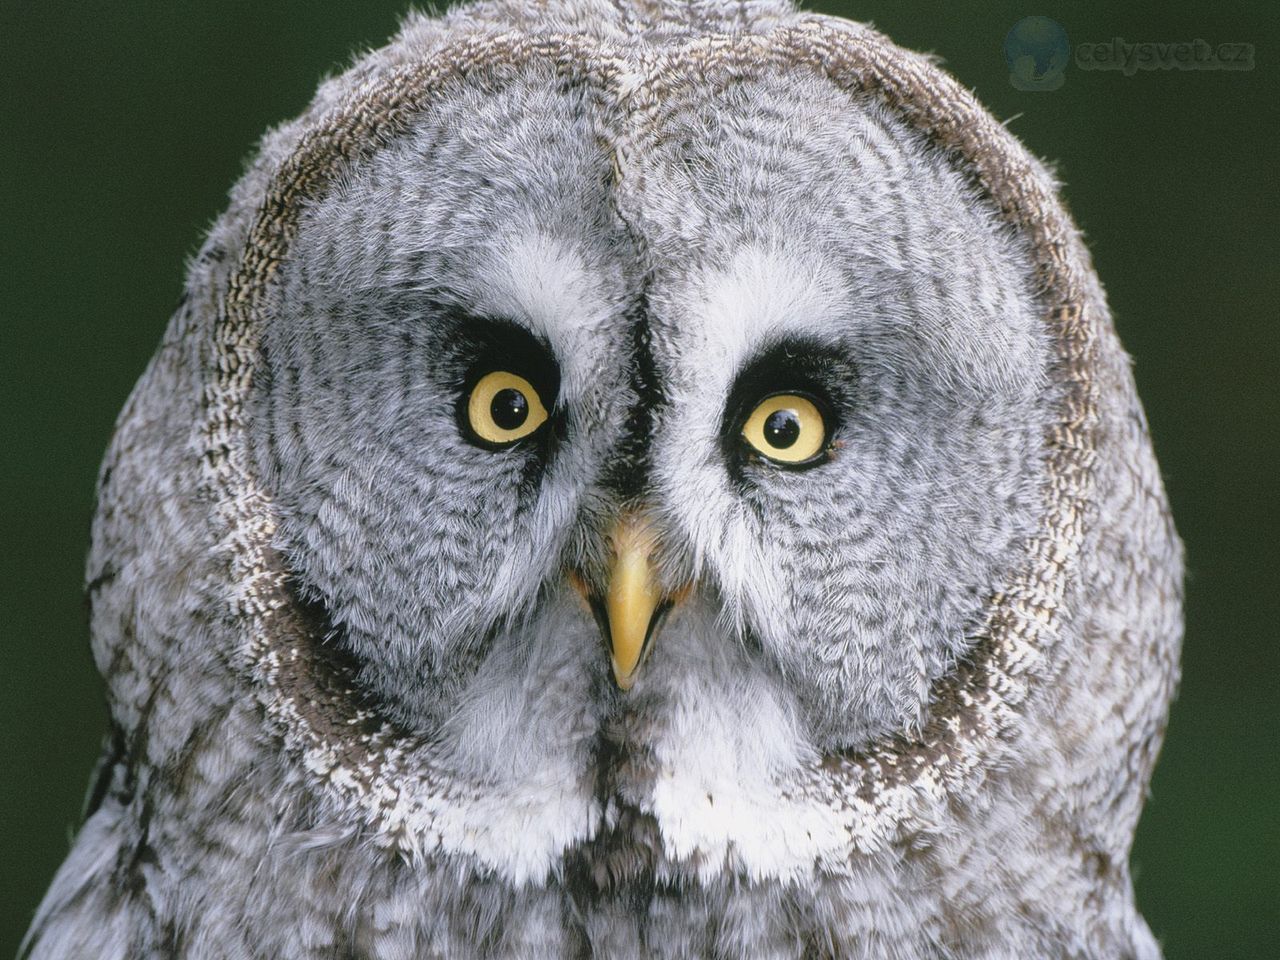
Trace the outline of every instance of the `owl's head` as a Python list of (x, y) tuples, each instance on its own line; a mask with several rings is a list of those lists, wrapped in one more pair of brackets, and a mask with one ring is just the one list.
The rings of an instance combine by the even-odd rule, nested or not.
[[(919, 730), (931, 685), (957, 662), (983, 628), (985, 607), (1014, 567), (1043, 507), (1049, 349), (1024, 246), (941, 151), (869, 97), (852, 97), (818, 76), (773, 71), (683, 90), (644, 126), (535, 62), (507, 76), (447, 86), (389, 145), (357, 163), (304, 211), (274, 287), (246, 421), (256, 465), (281, 524), (276, 541), (300, 595), (324, 611), (329, 643), (350, 655), (367, 700), (406, 729), (441, 738), (464, 765), (526, 765), (616, 724), (636, 745), (718, 755), (743, 751), (781, 762)], [(625, 148), (605, 136), (611, 127), (630, 134)]]
[[(649, 818), (664, 857), (779, 876), (937, 829), (954, 800), (1050, 742), (1059, 691), (1104, 684), (1109, 704), (1144, 651), (1087, 664), (1067, 683), (1068, 632), (1105, 630), (1081, 616), (1080, 567), (1094, 495), (1100, 421), (1118, 438), (1141, 420), (1084, 251), (1042, 168), (949, 77), (866, 29), (765, 4), (727, 5), (710, 25), (682, 4), (673, 13), (588, 2), (550, 5), (537, 16), (499, 3), (409, 24), (399, 41), (325, 87), (308, 115), (271, 136), (199, 260), (172, 342), (192, 351), (176, 381), (196, 370), (200, 502), (209, 506), (221, 567), (205, 621), (224, 625), (236, 689), (253, 692), (287, 764), (333, 816), (376, 827), (389, 845), (472, 856), (517, 878), (543, 875), (566, 850), (618, 827), (622, 808)], [(1159, 723), (1171, 670), (1142, 699), (1146, 726)]]

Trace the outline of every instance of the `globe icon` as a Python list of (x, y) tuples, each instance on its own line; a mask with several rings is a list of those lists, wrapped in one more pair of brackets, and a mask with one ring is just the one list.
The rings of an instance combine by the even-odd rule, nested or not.
[(1070, 57), (1070, 47), (1065, 29), (1053, 19), (1040, 16), (1030, 16), (1016, 22), (1006, 36), (1003, 49), (1010, 71), (1010, 82), (1016, 88), (1022, 90), (1052, 90), (1061, 87), (1065, 80), (1065, 69)]

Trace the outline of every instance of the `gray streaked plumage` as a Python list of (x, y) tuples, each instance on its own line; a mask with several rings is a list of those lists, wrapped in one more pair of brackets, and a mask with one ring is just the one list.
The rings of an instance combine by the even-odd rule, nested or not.
[[(31, 928), (29, 957), (497, 958), (502, 957), (1157, 957), (1160, 951), (1135, 907), (1127, 857), (1177, 674), (1182, 560), (1132, 380), (1086, 252), (1044, 169), (942, 71), (862, 26), (769, 3), (496, 0), (409, 19), (396, 40), (324, 85), (306, 114), (269, 135), (191, 269), (185, 300), (123, 415), (103, 469), (89, 570), (94, 656), (107, 682), (113, 720), (94, 808)], [(653, 590), (669, 610), (628, 690), (600, 635), (620, 643), (604, 594), (622, 554), (619, 524), (642, 528)], [(465, 399), (481, 374), (515, 364), (549, 407), (546, 428), (509, 447), (478, 440)], [(775, 393), (813, 397), (827, 431), (819, 457), (790, 470), (745, 444), (742, 412)]]

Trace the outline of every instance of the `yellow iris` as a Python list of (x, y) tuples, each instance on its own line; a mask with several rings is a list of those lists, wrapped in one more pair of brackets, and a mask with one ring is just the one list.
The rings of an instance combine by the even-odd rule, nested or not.
[(744, 423), (741, 434), (754, 450), (771, 460), (784, 464), (797, 464), (813, 460), (827, 445), (827, 426), (822, 414), (814, 402), (803, 396), (792, 394), (775, 394), (764, 399), (752, 412)]
[(467, 419), (469, 427), (480, 440), (495, 445), (507, 445), (533, 434), (548, 418), (548, 413), (537, 391), (527, 379), (507, 371), (493, 371), (480, 378), (472, 389), (467, 402)]

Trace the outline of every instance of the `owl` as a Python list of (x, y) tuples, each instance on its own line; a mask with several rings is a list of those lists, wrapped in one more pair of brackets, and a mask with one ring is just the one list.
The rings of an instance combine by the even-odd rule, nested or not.
[(866, 27), (769, 0), (489, 0), (407, 20), (395, 40), (324, 84), (302, 117), (269, 133), (190, 269), (182, 304), (122, 415), (102, 471), (88, 570), (93, 655), (106, 683), (112, 721), (83, 826), (35, 918), (27, 957), (409, 960), (416, 958), (1156, 958), (1161, 951), (1136, 907), (1127, 858), (1177, 676), (1183, 562), (1134, 383), (1088, 255), (1046, 169), (945, 72)]

